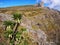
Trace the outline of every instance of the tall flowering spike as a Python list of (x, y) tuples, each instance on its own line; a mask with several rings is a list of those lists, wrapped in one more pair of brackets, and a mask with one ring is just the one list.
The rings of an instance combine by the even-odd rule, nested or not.
[(40, 7), (44, 7), (44, 3), (43, 0), (36, 0), (37, 5), (36, 6)]
[(41, 7), (44, 7), (44, 3), (43, 0), (41, 0), (41, 4), (40, 2)]

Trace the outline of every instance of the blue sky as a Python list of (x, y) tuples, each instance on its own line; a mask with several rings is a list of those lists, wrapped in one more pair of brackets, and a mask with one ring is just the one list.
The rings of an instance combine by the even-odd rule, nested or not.
[(43, 6), (46, 6), (50, 8), (56, 9), (60, 11), (60, 0), (0, 0), (0, 8), (5, 7), (15, 6), (28, 5), (36, 4), (36, 2), (43, 1), (45, 5)]
[(36, 2), (36, 0), (0, 0), (0, 7), (7, 7), (14, 6), (25, 5), (29, 5), (37, 3)]

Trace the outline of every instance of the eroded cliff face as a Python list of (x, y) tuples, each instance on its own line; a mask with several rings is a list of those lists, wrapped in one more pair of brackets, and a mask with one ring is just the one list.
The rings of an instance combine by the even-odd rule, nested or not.
[[(20, 27), (21, 26), (22, 26), (26, 28), (27, 28), (28, 34), (33, 40), (32, 42), (37, 42), (38, 44), (39, 45), (59, 45), (60, 43), (60, 12), (58, 11), (46, 8), (43, 9), (39, 8), (35, 9), (35, 7), (32, 11), (32, 7), (30, 11), (29, 8), (27, 11), (25, 10), (20, 11), (20, 13), (24, 14), (23, 15), (21, 23)], [(0, 13), (0, 20), (1, 24), (0, 22), (1, 26), (0, 27), (4, 28), (3, 24), (2, 26), (3, 23), (2, 22), (6, 20), (13, 20), (12, 17), (13, 16), (5, 13), (4, 15), (4, 13)]]

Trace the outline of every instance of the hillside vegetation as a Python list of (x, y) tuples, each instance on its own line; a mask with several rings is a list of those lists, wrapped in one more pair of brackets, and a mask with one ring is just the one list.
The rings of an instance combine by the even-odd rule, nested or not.
[[(3, 21), (6, 21), (6, 20), (14, 20), (12, 18), (13, 13), (17, 12), (18, 13), (22, 14), (23, 17), (22, 16), (21, 25), (19, 26), (18, 30), (20, 30), (21, 27), (23, 27), (26, 28), (28, 33), (29, 33), (28, 36), (30, 36), (35, 41), (33, 44), (31, 44), (32, 43), (31, 40), (30, 41), (31, 43), (30, 43), (31, 45), (35, 45), (35, 43), (36, 43), (36, 45), (40, 44), (40, 45), (44, 45), (45, 44), (45, 45), (50, 45), (51, 44), (51, 45), (60, 45), (60, 12), (56, 10), (53, 9), (51, 9), (47, 7), (43, 7), (42, 9), (41, 7), (35, 7), (35, 6), (20, 6), (20, 7), (9, 7), (9, 8), (4, 8), (2, 9), (2, 8), (0, 9), (0, 23), (1, 24), (0, 27), (1, 27), (0, 36), (1, 37), (0, 39), (2, 43), (5, 43), (6, 40), (5, 39), (2, 35), (4, 35), (3, 33), (4, 33), (4, 25), (3, 25)], [(38, 42), (38, 44), (36, 42)], [(2, 34), (1, 33), (2, 33)], [(2, 45), (2, 44), (1, 44)], [(3, 45), (4, 45), (4, 44)]]

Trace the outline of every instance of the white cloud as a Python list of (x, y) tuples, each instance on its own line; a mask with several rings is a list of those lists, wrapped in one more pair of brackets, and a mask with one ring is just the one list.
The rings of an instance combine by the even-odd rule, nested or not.
[(60, 10), (60, 0), (42, 0), (45, 4), (49, 4), (47, 6), (51, 8), (53, 8), (59, 10)]
[(60, 10), (60, 0), (42, 0), (45, 2), (43, 3), (49, 4), (48, 7), (53, 8), (59, 10)]

